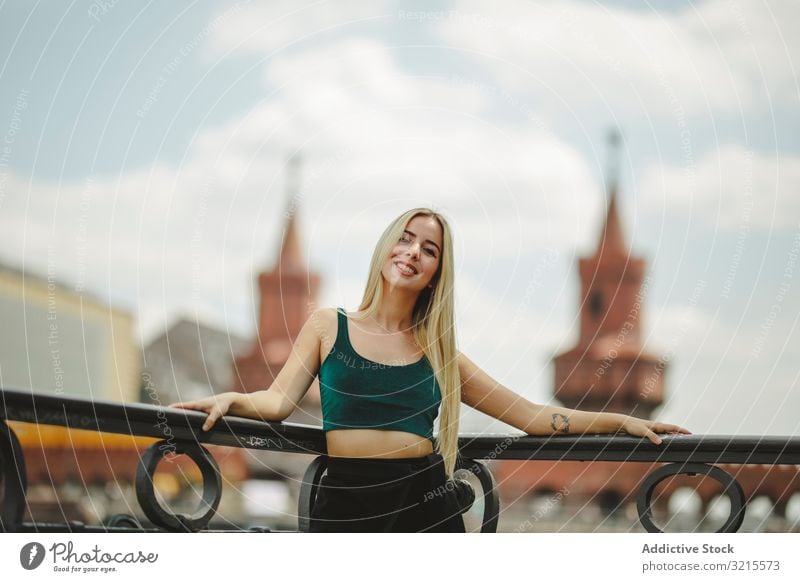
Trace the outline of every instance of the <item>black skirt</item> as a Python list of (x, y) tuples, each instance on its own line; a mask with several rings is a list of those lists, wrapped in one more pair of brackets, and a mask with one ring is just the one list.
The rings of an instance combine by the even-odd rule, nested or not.
[(448, 488), (441, 455), (433, 453), (424, 457), (405, 459), (374, 459), (329, 457), (327, 472), (321, 479), (318, 493), (311, 512), (310, 532), (466, 532), (459, 509), (448, 495)]

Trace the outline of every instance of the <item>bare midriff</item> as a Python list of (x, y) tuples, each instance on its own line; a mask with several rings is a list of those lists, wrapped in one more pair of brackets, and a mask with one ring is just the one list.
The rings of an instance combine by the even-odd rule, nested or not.
[(417, 434), (401, 431), (378, 430), (372, 429), (339, 429), (325, 432), (328, 456), (341, 457), (366, 458), (408, 458), (425, 456), (433, 452), (433, 446), (430, 440)]

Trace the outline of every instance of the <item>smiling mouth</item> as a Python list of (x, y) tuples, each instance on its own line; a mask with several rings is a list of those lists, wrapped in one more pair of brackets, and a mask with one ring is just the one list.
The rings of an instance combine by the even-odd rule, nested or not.
[(394, 264), (400, 273), (406, 276), (409, 276), (417, 274), (417, 271), (412, 267), (405, 264), (401, 262), (395, 262)]

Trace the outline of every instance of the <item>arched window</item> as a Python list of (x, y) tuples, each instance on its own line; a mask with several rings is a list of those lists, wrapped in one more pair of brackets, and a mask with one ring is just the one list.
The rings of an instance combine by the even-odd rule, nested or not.
[(603, 310), (603, 299), (601, 291), (596, 290), (592, 291), (589, 297), (589, 309), (592, 316), (598, 317), (602, 314)]

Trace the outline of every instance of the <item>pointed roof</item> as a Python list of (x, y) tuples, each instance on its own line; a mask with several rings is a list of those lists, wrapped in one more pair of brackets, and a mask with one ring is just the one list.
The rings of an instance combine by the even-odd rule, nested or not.
[(303, 272), (307, 270), (303, 257), (300, 244), (297, 223), (298, 206), (297, 201), (299, 178), (301, 161), (298, 154), (289, 159), (287, 170), (286, 195), (286, 210), (284, 215), (287, 219), (284, 228), (277, 263), (277, 269), (281, 272)]
[(607, 190), (609, 195), (606, 215), (597, 249), (596, 256), (603, 254), (617, 254), (628, 255), (628, 250), (623, 233), (618, 210), (618, 197), (617, 193), (618, 187), (622, 137), (618, 128), (610, 130), (607, 137), (608, 149), (608, 173)]
[(306, 270), (298, 236), (297, 222), (296, 218), (297, 214), (296, 208), (289, 212), (284, 229), (282, 240), (277, 263), (277, 267), (280, 272), (302, 272)]
[(616, 184), (614, 184), (609, 194), (609, 200), (606, 215), (597, 249), (597, 255), (610, 253), (628, 255), (628, 250), (623, 233), (618, 211), (617, 194)]

